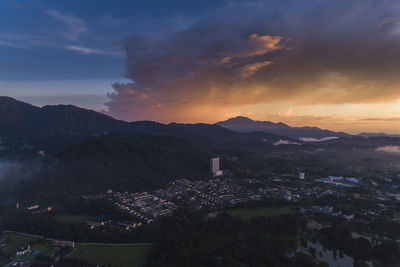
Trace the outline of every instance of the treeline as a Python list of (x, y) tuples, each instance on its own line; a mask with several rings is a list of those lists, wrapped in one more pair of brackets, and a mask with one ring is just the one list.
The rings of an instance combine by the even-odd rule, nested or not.
[(66, 198), (70, 195), (95, 194), (109, 189), (132, 192), (158, 189), (166, 185), (171, 181), (182, 178), (197, 179), (209, 176), (209, 153), (190, 144), (186, 141), (172, 136), (140, 135), (116, 133), (105, 136), (92, 137), (70, 148), (55, 156), (45, 158), (41, 161), (40, 168), (34, 171), (34, 176), (10, 187), (7, 193), (20, 201), (39, 201), (56, 202), (62, 198)]
[(312, 257), (301, 253), (294, 254), (297, 246), (297, 232), (306, 225), (304, 219), (291, 215), (285, 215), (278, 217), (256, 217), (247, 222), (236, 219), (225, 213), (223, 213), (212, 219), (194, 214), (184, 217), (161, 218), (154, 231), (154, 244), (147, 260), (147, 266), (328, 266), (322, 263), (317, 264)]
[[(97, 216), (101, 215), (105, 221), (110, 220), (115, 222), (128, 221), (139, 221), (130, 215), (117, 208), (111, 202), (105, 201), (83, 201), (82, 199), (68, 198), (63, 206), (59, 206), (56, 210), (46, 213), (35, 215), (28, 211), (22, 208), (16, 210), (15, 208), (0, 206), (0, 227), (9, 230), (37, 235), (56, 239), (69, 240), (77, 242), (121, 243), (142, 242), (149, 242), (149, 235), (147, 235), (145, 229), (140, 229), (131, 232), (107, 227), (99, 227), (91, 230), (85, 221), (63, 221), (63, 218), (68, 217), (68, 214), (90, 218), (95, 221)], [(62, 217), (57, 216), (62, 214)]]
[(322, 246), (330, 250), (334, 251), (338, 250), (352, 257), (356, 262), (373, 261), (376, 266), (399, 266), (400, 260), (400, 248), (395, 242), (390, 240), (377, 244), (371, 244), (371, 242), (365, 238), (361, 237), (357, 238), (352, 238), (352, 231), (350, 227), (346, 225), (333, 225), (332, 227), (324, 228), (319, 231), (319, 239)]
[(306, 222), (304, 218), (293, 215), (283, 215), (279, 217), (256, 217), (247, 222), (233, 217), (226, 213), (221, 213), (215, 218), (209, 218), (202, 212), (183, 213), (173, 217), (164, 217), (149, 225), (145, 225), (130, 232), (107, 228), (97, 228), (92, 230), (83, 223), (73, 223), (59, 222), (51, 216), (27, 216), (23, 213), (4, 220), (7, 229), (31, 233), (59, 239), (70, 240), (77, 242), (88, 242), (123, 243), (149, 242), (154, 243), (147, 259), (147, 266), (308, 266), (328, 266), (323, 263), (317, 263), (314, 257), (303, 253), (296, 253), (298, 232), (305, 227)]

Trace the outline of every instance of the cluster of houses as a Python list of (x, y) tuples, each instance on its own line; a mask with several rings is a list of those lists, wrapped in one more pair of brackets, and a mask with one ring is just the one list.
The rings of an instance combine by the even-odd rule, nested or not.
[(354, 219), (354, 214), (349, 214), (347, 215), (345, 214), (341, 211), (334, 211), (334, 208), (331, 206), (313, 206), (311, 209), (314, 214), (324, 214), (328, 215), (335, 216), (335, 217), (340, 216), (346, 219), (346, 220), (350, 220)]
[(135, 193), (130, 194), (126, 193), (121, 193), (118, 192), (109, 194), (116, 206), (125, 211), (145, 222), (150, 223), (154, 221), (157, 217), (166, 216), (172, 215), (175, 210), (177, 209), (177, 205), (172, 202), (166, 200), (162, 198), (158, 197), (154, 194), (145, 192)]
[[(34, 205), (26, 207), (26, 210), (30, 211), (33, 214), (39, 214), (48, 212), (52, 211), (52, 207), (50, 206), (49, 206), (45, 208), (40, 209), (40, 206), (38, 205)], [(19, 203), (16, 204), (17, 210), (19, 207)]]
[(15, 255), (18, 256), (23, 256), (27, 255), (31, 252), (31, 248), (29, 243), (28, 245), (25, 249), (25, 247), (22, 247), (16, 250)]
[(329, 184), (342, 187), (346, 187), (350, 188), (355, 186), (359, 184), (360, 180), (356, 178), (352, 177), (340, 177), (342, 176), (337, 177), (333, 176), (329, 176), (328, 178), (324, 178), (316, 179), (315, 181), (321, 182), (327, 184)]
[(124, 193), (108, 191), (106, 194), (100, 194), (96, 196), (85, 196), (85, 199), (107, 199), (112, 201), (119, 208), (126, 211), (146, 223), (150, 223), (159, 217), (172, 215), (178, 208), (182, 204), (188, 205), (192, 209), (200, 209), (204, 207), (221, 207), (227, 205), (232, 205), (253, 200), (261, 199), (261, 195), (255, 195), (237, 182), (231, 179), (224, 179), (216, 177), (212, 179), (197, 181), (190, 181), (185, 179), (177, 180), (171, 184), (167, 189), (160, 189), (152, 192)]
[(133, 229), (141, 226), (143, 224), (140, 222), (133, 222), (129, 221), (117, 222), (111, 220), (105, 219), (98, 219), (94, 220), (86, 220), (87, 225), (89, 225), (90, 229), (94, 229), (98, 227), (106, 227), (129, 231)]
[[(150, 223), (159, 217), (171, 215), (182, 206), (188, 207), (193, 210), (201, 209), (206, 207), (215, 209), (240, 203), (268, 198), (290, 202), (294, 204), (304, 199), (341, 198), (350, 201), (357, 199), (375, 200), (381, 204), (356, 213), (366, 215), (372, 215), (373, 219), (384, 215), (389, 206), (384, 203), (400, 199), (400, 195), (390, 179), (383, 180), (383, 184), (365, 179), (350, 177), (331, 176), (327, 178), (313, 179), (296, 179), (287, 175), (277, 175), (273, 178), (265, 179), (235, 179), (216, 177), (195, 181), (184, 179), (174, 181), (166, 188), (150, 192), (124, 193), (109, 191), (98, 195), (84, 196), (84, 198), (92, 200), (101, 199), (106, 199), (113, 202), (117, 207), (133, 215), (143, 222)], [(333, 207), (305, 207), (313, 213), (325, 213), (334, 216), (340, 216), (348, 220), (354, 219), (354, 211), (343, 210), (333, 211)]]

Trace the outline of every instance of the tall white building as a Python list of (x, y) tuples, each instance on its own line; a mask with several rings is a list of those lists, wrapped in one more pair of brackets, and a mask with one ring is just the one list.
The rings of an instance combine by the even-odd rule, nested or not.
[(299, 179), (304, 180), (305, 178), (305, 172), (299, 172)]
[(220, 171), (220, 158), (211, 158), (210, 161), (210, 172), (213, 173), (214, 176), (217, 176), (222, 175), (222, 171)]

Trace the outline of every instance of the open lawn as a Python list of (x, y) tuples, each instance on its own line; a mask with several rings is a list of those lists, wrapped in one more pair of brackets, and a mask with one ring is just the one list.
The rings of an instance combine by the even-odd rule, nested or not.
[(10, 255), (14, 254), (15, 250), (21, 247), (25, 247), (30, 242), (38, 239), (40, 238), (28, 235), (13, 233), (5, 233), (0, 237), (7, 237), (8, 239), (8, 244), (4, 247), (1, 249), (6, 255)]
[(68, 258), (73, 258), (82, 260), (86, 261), (90, 264), (97, 264), (106, 265), (110, 264), (120, 266), (118, 265), (127, 266), (144, 266), (147, 255), (149, 251), (151, 245), (144, 245), (140, 244), (136, 245), (123, 245), (91, 244), (89, 245), (77, 244), (75, 252), (68, 256)]
[(242, 208), (227, 210), (228, 213), (234, 217), (237, 217), (244, 221), (249, 221), (252, 217), (263, 216), (279, 216), (285, 214), (290, 214), (292, 213), (290, 209), (285, 207), (261, 207), (257, 208)]
[(92, 220), (95, 218), (93, 217), (92, 217), (84, 215), (57, 215), (53, 218), (60, 222), (71, 223), (84, 223), (88, 220)]

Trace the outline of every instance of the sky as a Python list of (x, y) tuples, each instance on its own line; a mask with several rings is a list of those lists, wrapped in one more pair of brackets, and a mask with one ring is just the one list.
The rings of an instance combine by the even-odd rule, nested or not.
[(0, 0), (0, 95), (10, 96), (40, 106), (51, 104), (71, 104), (96, 110), (125, 121), (150, 120), (165, 122), (212, 123), (236, 116), (246, 116), (256, 120), (282, 122), (295, 126), (313, 126), (352, 133), (365, 132), (400, 133), (400, 2), (395, 0), (248, 0), (158, 1), (154, 0), (140, 1), (62, 0), (58, 1)]

